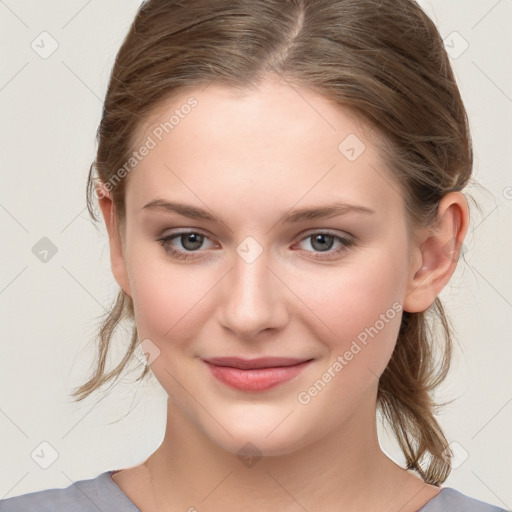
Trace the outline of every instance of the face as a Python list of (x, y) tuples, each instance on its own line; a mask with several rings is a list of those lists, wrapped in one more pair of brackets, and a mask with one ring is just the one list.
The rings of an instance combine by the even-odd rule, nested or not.
[[(404, 202), (397, 185), (383, 164), (364, 126), (347, 111), (309, 91), (268, 79), (257, 90), (241, 94), (214, 84), (184, 93), (161, 106), (138, 131), (136, 148), (149, 147), (127, 179), (125, 247), (118, 282), (133, 299), (139, 337), (150, 357), (152, 371), (170, 397), (170, 407), (214, 443), (233, 453), (250, 441), (264, 454), (274, 455), (292, 452), (342, 428), (363, 405), (374, 408), (379, 376), (387, 365), (396, 341), (410, 272), (410, 249)], [(217, 358), (257, 359), (270, 357), (294, 360), (260, 362), (266, 369), (233, 368), (241, 361), (205, 362)], [(326, 216), (298, 212), (334, 206), (340, 207)], [(165, 202), (185, 204), (180, 211), (159, 205)]]

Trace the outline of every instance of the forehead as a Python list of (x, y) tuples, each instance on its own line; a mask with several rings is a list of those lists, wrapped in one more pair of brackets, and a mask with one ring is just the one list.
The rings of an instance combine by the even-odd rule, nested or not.
[[(286, 141), (287, 136), (303, 135), (313, 140), (317, 135), (324, 136), (328, 133), (332, 135), (341, 129), (360, 132), (365, 138), (374, 128), (363, 122), (354, 109), (336, 104), (333, 100), (313, 91), (292, 84), (276, 78), (268, 78), (256, 87), (241, 89), (214, 83), (201, 87), (189, 87), (179, 90), (158, 103), (147, 117), (138, 126), (133, 138), (135, 146), (141, 143), (146, 136), (162, 130), (164, 138), (171, 133), (174, 137), (185, 131), (188, 125), (192, 123), (196, 134), (205, 134), (209, 139), (213, 139), (218, 132), (231, 132), (239, 137), (245, 136), (253, 138), (255, 142), (265, 141), (268, 134), (273, 135), (276, 128), (286, 127), (279, 140), (272, 139), (273, 146)], [(189, 118), (193, 120), (185, 122)]]
[(146, 144), (152, 147), (129, 177), (127, 188), (127, 205), (141, 209), (143, 202), (168, 193), (197, 199), (201, 197), (218, 199), (217, 206), (224, 206), (227, 193), (231, 202), (243, 201), (246, 208), (256, 207), (259, 198), (266, 198), (260, 205), (267, 207), (271, 198), (274, 205), (284, 207), (299, 202), (345, 199), (349, 202), (370, 203), (374, 206), (396, 203), (398, 188), (386, 170), (372, 141), (376, 138), (370, 126), (362, 122), (353, 112), (316, 93), (275, 80), (267, 80), (255, 89), (240, 91), (214, 84), (201, 88), (183, 90), (159, 105), (139, 128), (136, 134), (135, 150)]

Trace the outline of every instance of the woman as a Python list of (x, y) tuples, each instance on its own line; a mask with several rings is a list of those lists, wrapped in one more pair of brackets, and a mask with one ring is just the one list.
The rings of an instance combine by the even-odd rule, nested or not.
[[(148, 360), (142, 378), (151, 370), (169, 396), (166, 433), (161, 447), (139, 466), (101, 473), (96, 479), (0, 501), (0, 511), (92, 509), (142, 511), (217, 510), (399, 511), (502, 510), (441, 486), (451, 470), (449, 445), (434, 415), (433, 389), (445, 378), (450, 362), (450, 330), (438, 295), (454, 273), (470, 217), (463, 189), (471, 177), (472, 155), (466, 114), (442, 41), (431, 19), (411, 0), (340, 0), (162, 1), (144, 1), (118, 54), (111, 77), (98, 134), (98, 153), (89, 177), (89, 207), (95, 190), (108, 232), (113, 274), (122, 291), (101, 330), (97, 372), (74, 394), (81, 400), (118, 375), (140, 344)], [(107, 350), (115, 328), (124, 317), (134, 321), (133, 335), (123, 362), (112, 373), (103, 374)], [(386, 457), (379, 445), (376, 426), (377, 410), (388, 420), (404, 453), (405, 469)], [(441, 328), (445, 344), (442, 360), (436, 361), (430, 324)]]

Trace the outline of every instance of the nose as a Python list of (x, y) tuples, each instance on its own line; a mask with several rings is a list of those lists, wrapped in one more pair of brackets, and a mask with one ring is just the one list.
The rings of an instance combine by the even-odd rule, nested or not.
[(233, 267), (226, 277), (222, 281), (221, 296), (218, 305), (218, 316), (221, 326), (229, 331), (239, 339), (248, 341), (257, 339), (264, 332), (278, 331), (287, 323), (288, 319), (286, 286), (282, 283), (287, 280), (277, 274), (265, 250), (253, 261), (247, 260), (238, 254), (234, 254)]

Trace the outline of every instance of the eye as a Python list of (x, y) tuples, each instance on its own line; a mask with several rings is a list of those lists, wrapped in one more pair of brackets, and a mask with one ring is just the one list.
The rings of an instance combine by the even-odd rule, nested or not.
[[(187, 260), (193, 258), (198, 259), (193, 253), (197, 252), (208, 238), (205, 234), (195, 231), (183, 231), (158, 239), (158, 240), (164, 248), (166, 252), (179, 259)], [(184, 249), (177, 248), (175, 243), (173, 246), (173, 241), (177, 241), (178, 243)]]
[[(348, 248), (354, 245), (354, 240), (340, 235), (318, 231), (320, 232), (311, 233), (301, 240), (300, 244), (308, 241), (309, 246), (313, 248), (315, 256), (312, 256), (316, 259), (328, 259), (334, 256), (336, 256), (348, 250)], [(331, 250), (336, 241), (339, 245), (336, 250)], [(325, 257), (322, 253), (325, 253)]]
[[(159, 239), (158, 240), (168, 254), (178, 259), (185, 260), (202, 258), (194, 253), (200, 253), (205, 240), (209, 240), (209, 237), (203, 233), (196, 231), (182, 231)], [(309, 245), (313, 248), (313, 259), (328, 259), (339, 255), (355, 244), (355, 240), (336, 234), (332, 234), (328, 232), (318, 231), (307, 235), (300, 240), (299, 244), (309, 241)], [(336, 243), (340, 244), (337, 249), (331, 250)], [(304, 248), (308, 252), (312, 251)]]

